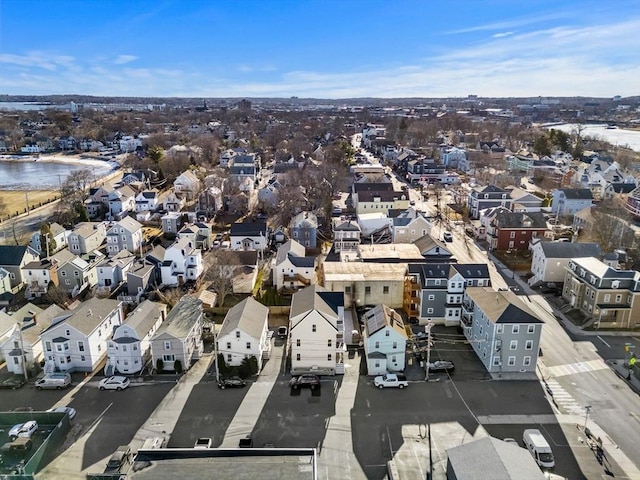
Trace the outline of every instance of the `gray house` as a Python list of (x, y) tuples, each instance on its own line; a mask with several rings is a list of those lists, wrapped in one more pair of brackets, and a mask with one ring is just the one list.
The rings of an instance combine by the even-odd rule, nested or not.
[(187, 370), (191, 365), (192, 361), (198, 360), (203, 352), (202, 333), (203, 311), (202, 302), (194, 297), (187, 295), (182, 297), (169, 313), (161, 326), (151, 339), (151, 346), (153, 365), (159, 370), (161, 365), (164, 371)]
[(104, 259), (104, 255), (98, 251), (94, 251), (81, 257), (76, 257), (63, 265), (57, 270), (58, 280), (58, 288), (64, 291), (74, 297), (87, 288), (91, 288), (96, 285), (98, 281), (97, 272), (97, 266)]
[(496, 291), (489, 287), (470, 287), (465, 291), (462, 309), (462, 323), (464, 334), (488, 372), (495, 378), (526, 380), (536, 378), (536, 366), (539, 350), (543, 321), (538, 318), (520, 298), (510, 291)]
[(0, 267), (7, 271), (10, 279), (10, 285), (12, 289), (21, 285), (25, 280), (21, 268), (28, 264), (39, 260), (39, 255), (37, 251), (28, 246), (20, 246), (0, 245)]
[(142, 224), (130, 217), (125, 217), (112, 225), (108, 230), (106, 234), (107, 248), (107, 254), (111, 256), (115, 255), (124, 250), (135, 253), (141, 249), (143, 237)]
[(117, 298), (127, 303), (139, 303), (140, 296), (151, 289), (155, 283), (155, 268), (153, 265), (139, 261), (133, 265), (126, 273), (126, 290)]
[(302, 212), (292, 218), (290, 225), (290, 230), (291, 238), (295, 240), (305, 247), (313, 249), (316, 248), (316, 243), (318, 223), (316, 215), (310, 212)]
[(106, 237), (106, 224), (103, 222), (84, 222), (79, 224), (78, 224), (68, 237), (69, 251), (76, 255), (86, 254), (95, 250), (101, 246)]
[(510, 195), (511, 191), (500, 188), (493, 185), (489, 185), (483, 188), (475, 188), (470, 191), (468, 198), (468, 210), (471, 218), (478, 219), (480, 216), (480, 211), (486, 208), (496, 207), (501, 206), (511, 210), (512, 199)]

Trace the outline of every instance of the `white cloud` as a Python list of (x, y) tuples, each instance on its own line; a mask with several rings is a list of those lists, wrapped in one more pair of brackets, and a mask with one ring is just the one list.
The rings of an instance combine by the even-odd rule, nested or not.
[(115, 64), (120, 65), (129, 63), (138, 59), (138, 57), (133, 55), (120, 55), (112, 62)]
[(507, 31), (509, 32), (503, 32), (492, 35), (493, 38), (502, 38), (508, 36), (514, 35), (516, 33), (512, 31)]

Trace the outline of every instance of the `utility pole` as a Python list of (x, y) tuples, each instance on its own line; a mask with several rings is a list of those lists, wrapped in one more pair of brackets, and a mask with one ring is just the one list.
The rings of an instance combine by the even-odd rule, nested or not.
[(431, 333), (432, 323), (428, 321), (427, 326), (427, 356), (425, 368), (425, 381), (429, 381), (429, 366), (430, 362), (431, 340)]
[(590, 409), (593, 407), (590, 405), (588, 405), (584, 407), (585, 409), (585, 418), (583, 430), (586, 432), (587, 426), (587, 422), (590, 411)]
[(29, 203), (28, 194), (28, 190), (25, 190), (26, 204), (26, 212), (28, 216), (29, 214)]
[(21, 322), (17, 322), (16, 325), (17, 329), (18, 329), (21, 359), (21, 365), (24, 375), (25, 381), (28, 381), (28, 376), (26, 362), (26, 357), (24, 349), (23, 339), (22, 332), (22, 326)]
[(214, 340), (214, 362), (215, 366), (216, 382), (220, 382), (220, 377), (218, 361), (219, 360), (218, 353), (218, 349), (217, 342), (218, 338), (216, 330), (216, 325), (214, 321), (212, 327), (212, 328)]

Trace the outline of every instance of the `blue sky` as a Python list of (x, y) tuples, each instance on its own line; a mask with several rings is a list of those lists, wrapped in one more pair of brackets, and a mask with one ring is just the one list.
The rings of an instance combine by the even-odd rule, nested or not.
[(238, 97), (309, 97), (324, 98), (377, 97), (514, 96), (640, 96), (640, 0), (627, 0), (289, 0), (0, 0), (0, 94), (75, 94), (137, 96)]

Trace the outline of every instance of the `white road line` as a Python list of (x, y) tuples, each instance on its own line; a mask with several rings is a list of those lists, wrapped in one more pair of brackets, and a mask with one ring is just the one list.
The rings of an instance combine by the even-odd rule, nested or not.
[(602, 336), (597, 336), (597, 338), (601, 341), (609, 348), (611, 348), (611, 346), (605, 341), (600, 337)]

